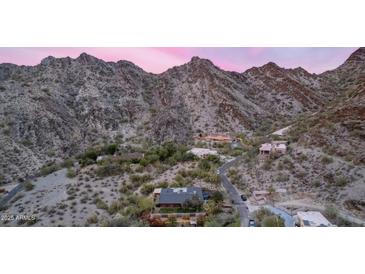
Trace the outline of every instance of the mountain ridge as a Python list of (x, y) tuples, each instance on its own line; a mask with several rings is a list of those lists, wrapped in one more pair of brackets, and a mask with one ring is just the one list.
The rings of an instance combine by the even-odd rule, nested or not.
[[(328, 103), (340, 96), (344, 96), (362, 82), (362, 76), (365, 71), (364, 62), (347, 61), (337, 69), (320, 75), (310, 73), (300, 68), (286, 69), (270, 62), (262, 67), (250, 69), (242, 73), (226, 71), (221, 69), (208, 60), (194, 56), (188, 63), (171, 68), (160, 74), (149, 73), (129, 61), (106, 62), (83, 52), (78, 58), (64, 58), (46, 57), (37, 66), (20, 66), (8, 64), (0, 64), (0, 129), (2, 133), (0, 138), (1, 172), (8, 179), (22, 178), (35, 172), (39, 167), (48, 162), (67, 158), (98, 142), (112, 141), (121, 136), (123, 142), (134, 144), (144, 139), (151, 143), (170, 141), (181, 143), (189, 142), (193, 136), (202, 133), (243, 133), (250, 136), (256, 131), (270, 127), (278, 127), (292, 122), (300, 113), (321, 111)], [(358, 50), (355, 57), (362, 56), (364, 50)], [(346, 78), (354, 81), (347, 85)]]

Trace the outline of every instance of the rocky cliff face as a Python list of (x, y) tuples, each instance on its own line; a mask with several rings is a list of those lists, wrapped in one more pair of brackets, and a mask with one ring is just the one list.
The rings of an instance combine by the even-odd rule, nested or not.
[(329, 102), (364, 80), (364, 49), (359, 49), (340, 68), (319, 75), (311, 74), (301, 68), (293, 69), (284, 69), (272, 63), (240, 73), (223, 71), (208, 60), (195, 57), (188, 63), (181, 66), (172, 68), (159, 75), (148, 73), (128, 61), (107, 62), (83, 53), (77, 59), (47, 57), (39, 65), (30, 67), (7, 64), (0, 64), (0, 174), (8, 180), (20, 178), (33, 173), (48, 160), (66, 158), (81, 151), (91, 144), (118, 138), (128, 142), (142, 138), (157, 142), (170, 140), (178, 142), (189, 142), (192, 136), (201, 132), (242, 132), (250, 134), (264, 123), (279, 123), (291, 120), (301, 113), (320, 110)]

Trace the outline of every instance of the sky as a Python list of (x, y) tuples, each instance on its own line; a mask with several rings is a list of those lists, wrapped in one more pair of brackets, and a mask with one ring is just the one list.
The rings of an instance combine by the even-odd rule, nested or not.
[(48, 56), (61, 57), (69, 56), (75, 58), (84, 52), (106, 61), (112, 61), (127, 60), (132, 62), (146, 71), (154, 73), (160, 73), (174, 66), (181, 65), (188, 62), (194, 56), (210, 59), (217, 66), (225, 70), (241, 72), (254, 66), (261, 66), (271, 61), (282, 67), (289, 68), (301, 67), (312, 73), (318, 73), (335, 68), (342, 64), (356, 48), (333, 47), (329, 48), (320, 47), (308, 48), (290, 47), (292, 48), (274, 47), (248, 47), (242, 48), (234, 47), (214, 48), (212, 47), (158, 48), (71, 48), (13, 48), (0, 48), (0, 63), (12, 63), (20, 65), (38, 65), (42, 59)]

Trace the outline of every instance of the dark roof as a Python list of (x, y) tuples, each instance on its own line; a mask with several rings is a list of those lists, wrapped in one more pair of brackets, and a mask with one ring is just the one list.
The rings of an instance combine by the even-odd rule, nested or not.
[(159, 198), (158, 204), (183, 204), (185, 201), (190, 200), (195, 196), (196, 197), (201, 201), (203, 201), (203, 196), (201, 188), (195, 187), (187, 187), (183, 188), (165, 188), (161, 189), (161, 192)]

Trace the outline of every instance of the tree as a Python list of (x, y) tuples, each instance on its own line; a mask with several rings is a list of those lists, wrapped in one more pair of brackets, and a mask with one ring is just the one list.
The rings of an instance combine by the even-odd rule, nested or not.
[(105, 152), (110, 155), (116, 154), (114, 153), (117, 151), (118, 145), (116, 144), (110, 144), (105, 147)]
[(34, 185), (30, 182), (26, 182), (24, 185), (26, 191), (30, 191), (34, 189)]
[(154, 185), (150, 184), (144, 184), (141, 188), (141, 193), (145, 195), (147, 195), (153, 192), (154, 188), (155, 188)]
[(149, 198), (141, 197), (139, 197), (137, 201), (137, 203), (138, 207), (141, 212), (146, 211), (147, 211), (151, 210), (154, 206), (153, 200)]
[(219, 203), (223, 201), (224, 200), (224, 196), (223, 196), (222, 192), (218, 191), (214, 191), (212, 194), (212, 200), (217, 203)]
[(76, 173), (74, 169), (70, 168), (68, 168), (66, 176), (69, 178), (72, 178), (76, 176)]
[(267, 190), (269, 194), (270, 195), (274, 194), (276, 190), (275, 189), (271, 184)]
[(282, 218), (276, 215), (273, 215), (269, 216), (265, 216), (261, 223), (262, 226), (265, 227), (283, 227), (285, 226), (284, 221)]
[(220, 208), (218, 204), (213, 200), (210, 200), (204, 204), (203, 207), (205, 212), (209, 215), (213, 215), (219, 212), (220, 210)]

